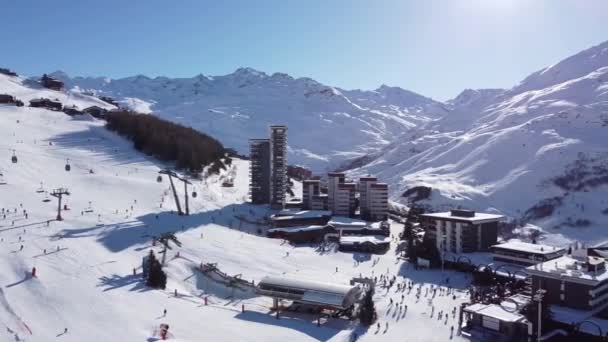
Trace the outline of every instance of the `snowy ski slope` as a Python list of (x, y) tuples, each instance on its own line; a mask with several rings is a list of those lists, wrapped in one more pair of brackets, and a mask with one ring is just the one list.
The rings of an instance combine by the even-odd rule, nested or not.
[(352, 171), (354, 175), (373, 174), (391, 184), (392, 200), (406, 202), (402, 195), (406, 190), (416, 186), (427, 186), (433, 189), (432, 197), (423, 203), (430, 204), (437, 209), (459, 206), (480, 210), (498, 211), (515, 219), (528, 218), (530, 208), (541, 206), (546, 201), (560, 201), (549, 216), (535, 218), (530, 221), (553, 233), (569, 238), (597, 243), (608, 239), (606, 228), (608, 220), (608, 41), (531, 75), (514, 88), (505, 91), (500, 89), (468, 90), (449, 103), (452, 111), (441, 119), (430, 123), (425, 129), (406, 133), (398, 141), (374, 156), (373, 161), (357, 170)]
[[(450, 315), (447, 322), (436, 320), (438, 310), (449, 311), (468, 297), (462, 291), (468, 284), (461, 274), (436, 271), (414, 271), (395, 258), (394, 247), (383, 256), (318, 251), (315, 247), (293, 247), (280, 241), (257, 236), (257, 226), (240, 220), (254, 221), (267, 214), (266, 209), (244, 203), (248, 189), (248, 162), (235, 159), (231, 168), (204, 181), (192, 181), (199, 196), (191, 199), (191, 217), (180, 217), (171, 213), (174, 207), (167, 181), (156, 183), (157, 172), (163, 165), (133, 150), (130, 143), (105, 130), (101, 121), (88, 117), (72, 118), (62, 113), (33, 108), (0, 105), (0, 165), (6, 184), (0, 186), (0, 204), (8, 213), (0, 218), (0, 325), (0, 341), (157, 341), (155, 333), (160, 323), (169, 323), (172, 341), (348, 341), (354, 331), (365, 341), (393, 340), (406, 341), (448, 341), (455, 319)], [(281, 320), (276, 320), (269, 311), (271, 301), (246, 291), (231, 291), (203, 277), (195, 268), (202, 262), (217, 263), (221, 270), (231, 275), (241, 274), (243, 279), (258, 281), (265, 275), (289, 275), (345, 284), (353, 275), (399, 275), (399, 281), (411, 279), (428, 287), (449, 276), (458, 298), (439, 296), (434, 300), (435, 314), (433, 318), (426, 296), (417, 301), (413, 295), (405, 295), (406, 313), (389, 304), (389, 297), (399, 302), (402, 293), (378, 289), (376, 297), (381, 329), (373, 327), (366, 331), (347, 321), (332, 319), (316, 326), (314, 316), (286, 312)], [(167, 258), (168, 287), (164, 291), (147, 289), (139, 279), (141, 259), (151, 249), (160, 252), (159, 246), (152, 246), (150, 236), (167, 231), (175, 232), (184, 245), (169, 252)], [(0, 90), (24, 99), (44, 95), (83, 107), (101, 103), (93, 98), (67, 93), (29, 88), (20, 79), (0, 76)], [(45, 192), (61, 187), (69, 189), (63, 221), (52, 221), (56, 214), (56, 201), (44, 202)], [(234, 178), (235, 188), (224, 188), (220, 185), (225, 177)], [(18, 163), (11, 163), (12, 149), (18, 158)], [(395, 234), (403, 228), (397, 224), (393, 226)], [(36, 278), (29, 275), (34, 266), (37, 272)], [(65, 163), (71, 164), (71, 171), (65, 171)], [(168, 316), (161, 317), (165, 308)]]

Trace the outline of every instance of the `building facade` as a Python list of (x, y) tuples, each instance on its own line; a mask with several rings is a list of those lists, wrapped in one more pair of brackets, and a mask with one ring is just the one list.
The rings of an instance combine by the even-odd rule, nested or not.
[(373, 221), (383, 221), (387, 220), (388, 216), (388, 185), (385, 183), (375, 183), (371, 184), (367, 195), (368, 199), (368, 202), (366, 206), (367, 214), (366, 219)]
[(370, 216), (371, 206), (371, 199), (370, 192), (371, 184), (377, 183), (377, 177), (363, 177), (359, 178), (359, 195), (360, 215), (362, 219), (366, 219)]
[(558, 258), (565, 254), (566, 250), (562, 248), (558, 248), (550, 246), (514, 241), (510, 241), (508, 242), (489, 247), (492, 252), (494, 260), (514, 264), (528, 266), (544, 262)]
[(277, 209), (281, 209), (285, 207), (287, 185), (287, 160), (286, 156), (287, 142), (287, 127), (283, 125), (270, 125), (271, 135), (270, 139), (271, 149), (271, 176), (270, 185), (271, 193), (270, 202), (271, 208)]
[(336, 209), (336, 196), (338, 189), (338, 185), (345, 182), (345, 174), (340, 172), (329, 172), (328, 175), (328, 186), (327, 190), (328, 200), (328, 210), (334, 212)]
[(581, 310), (592, 311), (596, 313), (605, 312), (608, 307), (608, 273), (606, 269), (606, 263), (604, 258), (587, 255), (586, 250), (576, 250), (572, 255), (568, 255), (536, 265), (528, 267), (526, 271), (531, 276), (533, 293), (537, 293), (539, 289), (545, 290), (543, 299), (546, 303)]
[(303, 209), (308, 210), (312, 210), (313, 200), (314, 196), (320, 195), (320, 189), (321, 187), (320, 180), (304, 180), (302, 184), (302, 203)]
[(270, 203), (270, 188), (271, 172), (270, 149), (270, 139), (250, 139), (250, 190), (251, 202), (255, 204), (266, 204)]
[(467, 253), (478, 251), (487, 251), (491, 246), (496, 244), (498, 232), (498, 222), (505, 218), (501, 215), (488, 214), (467, 210), (460, 210), (454, 209), (449, 212), (433, 213), (420, 215), (421, 221), (427, 235), (431, 239), (436, 243), (437, 248), (440, 252)]
[(340, 216), (353, 217), (355, 213), (356, 207), (356, 183), (339, 183), (335, 192), (334, 205), (334, 210), (332, 210), (333, 215)]

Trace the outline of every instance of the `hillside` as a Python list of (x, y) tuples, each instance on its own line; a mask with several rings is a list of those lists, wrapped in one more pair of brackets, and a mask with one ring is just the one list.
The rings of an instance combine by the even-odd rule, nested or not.
[(111, 79), (104, 77), (70, 77), (65, 73), (57, 72), (52, 75), (65, 81), (68, 88), (114, 97), (121, 103), (141, 112), (152, 112), (160, 117), (190, 126), (216, 137), (227, 147), (235, 148), (242, 153), (248, 153), (248, 138), (266, 137), (268, 124), (286, 124), (289, 128), (289, 163), (301, 164), (319, 171), (334, 167), (343, 161), (361, 156), (379, 150), (404, 131), (411, 130), (448, 113), (441, 103), (400, 88), (383, 86), (373, 91), (349, 91), (325, 85), (308, 78), (295, 78), (283, 73), (268, 74), (249, 68), (240, 68), (231, 74), (220, 76), (199, 75), (191, 78), (175, 78), (137, 76), (119, 79)]
[[(210, 341), (350, 341), (355, 330), (363, 341), (397, 340), (415, 331), (419, 341), (439, 342), (449, 339), (453, 316), (448, 324), (430, 317), (427, 301), (418, 301), (413, 294), (406, 296), (407, 312), (397, 311), (391, 300), (400, 296), (394, 291), (378, 291), (375, 300), (383, 330), (364, 329), (344, 319), (323, 318), (319, 327), (316, 323), (317, 315), (287, 312), (278, 321), (269, 309), (271, 299), (256, 296), (250, 291), (231, 290), (203, 275), (197, 269), (201, 263), (216, 263), (222, 271), (257, 283), (266, 275), (299, 277), (346, 284), (352, 277), (397, 274), (400, 282), (412, 280), (428, 288), (440, 284), (447, 274), (456, 297), (438, 295), (433, 302), (435, 307), (446, 312), (469, 298), (465, 291), (469, 281), (460, 273), (433, 271), (409, 272), (407, 264), (395, 258), (395, 243), (386, 255), (370, 257), (358, 254), (319, 250), (316, 246), (294, 246), (258, 235), (259, 225), (253, 223), (269, 213), (266, 208), (247, 204), (249, 163), (235, 158), (227, 170), (202, 180), (191, 179), (197, 197), (190, 197), (190, 216), (177, 216), (167, 177), (157, 183), (158, 171), (168, 166), (135, 150), (131, 142), (103, 128), (104, 122), (88, 116), (69, 116), (62, 113), (35, 108), (0, 105), (1, 158), (0, 207), (4, 210), (0, 222), (0, 341), (65, 341), (70, 342), (159, 341), (158, 328), (161, 323), (170, 324), (170, 340), (179, 342)], [(141, 279), (141, 258), (153, 249), (159, 255), (161, 246), (152, 244), (152, 236), (172, 231), (183, 245), (168, 252), (166, 268), (168, 280), (165, 291), (146, 288)], [(20, 78), (0, 76), (0, 91), (25, 99), (44, 95), (83, 107), (98, 103), (97, 99), (87, 96), (28, 87)], [(64, 200), (63, 221), (55, 221), (57, 201), (47, 193), (61, 187), (71, 192)], [(221, 187), (225, 179), (234, 180), (234, 187)], [(404, 227), (394, 223), (392, 233), (397, 235)], [(465, 341), (461, 336), (454, 336), (453, 341)], [(13, 149), (18, 162), (11, 162)], [(183, 197), (182, 187), (178, 186), (178, 196)], [(424, 329), (420, 329), (421, 318), (425, 321)], [(30, 275), (35, 266), (36, 278)]]
[(608, 41), (533, 74), (510, 90), (468, 90), (447, 104), (451, 109), (450, 114), (420, 130), (403, 135), (393, 144), (373, 156), (373, 160), (363, 167), (352, 171), (354, 175), (371, 173), (392, 184), (392, 200), (408, 203), (408, 199), (400, 196), (407, 190), (417, 186), (427, 186), (433, 189), (431, 198), (422, 202), (437, 208), (459, 205), (480, 210), (499, 211), (515, 219), (535, 223), (554, 233), (562, 234), (566, 237), (592, 241), (605, 239), (604, 227), (608, 224), (608, 128)]

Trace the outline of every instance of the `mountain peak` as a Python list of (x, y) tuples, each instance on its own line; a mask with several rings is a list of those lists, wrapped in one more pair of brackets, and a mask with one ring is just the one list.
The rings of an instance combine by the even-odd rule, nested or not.
[(263, 78), (269, 76), (264, 72), (260, 71), (250, 67), (241, 67), (237, 69), (230, 75), (245, 76), (251, 76)]
[(544, 68), (534, 73), (527, 77), (509, 92), (515, 94), (531, 90), (541, 89), (570, 80), (583, 77), (600, 68), (608, 66), (608, 41), (607, 41), (573, 55), (557, 63)]

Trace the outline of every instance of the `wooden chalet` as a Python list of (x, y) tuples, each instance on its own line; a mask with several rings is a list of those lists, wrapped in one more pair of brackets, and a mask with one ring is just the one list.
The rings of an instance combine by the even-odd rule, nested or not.
[(39, 98), (41, 99), (36, 99), (30, 100), (30, 107), (42, 108), (46, 108), (51, 110), (60, 111), (62, 110), (62, 106), (61, 102), (57, 101), (55, 101), (45, 98)]
[(50, 77), (46, 74), (44, 74), (41, 79), (40, 81), (43, 86), (49, 89), (60, 91), (64, 88), (64, 83), (61, 81), (57, 79)]
[(104, 108), (103, 108), (96, 106), (92, 106), (84, 109), (81, 111), (84, 113), (92, 115), (94, 117), (99, 118), (103, 118), (108, 111)]

